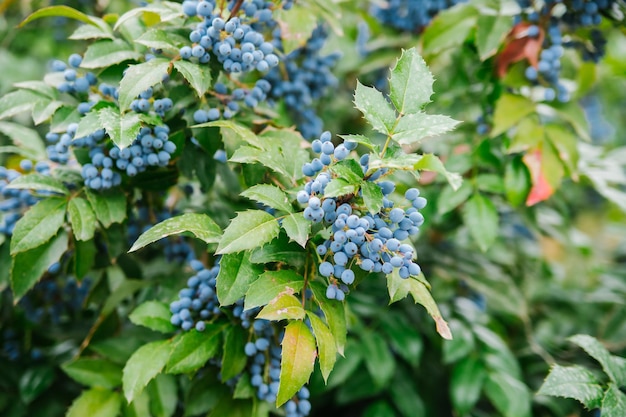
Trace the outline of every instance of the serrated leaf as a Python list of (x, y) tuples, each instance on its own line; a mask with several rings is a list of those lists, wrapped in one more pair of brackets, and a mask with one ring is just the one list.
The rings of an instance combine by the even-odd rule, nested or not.
[(294, 296), (288, 293), (284, 293), (279, 295), (268, 303), (258, 314), (255, 318), (274, 321), (278, 321), (286, 319), (297, 320), (303, 319), (305, 315), (305, 311), (300, 301)]
[(14, 298), (16, 302), (35, 284), (53, 263), (58, 261), (65, 252), (68, 245), (68, 238), (67, 233), (62, 230), (59, 234), (48, 242), (34, 249), (24, 252), (19, 253), (13, 257), (11, 269), (11, 286), (14, 294)]
[(141, 93), (151, 87), (162, 82), (164, 77), (168, 75), (168, 70), (171, 63), (167, 60), (156, 58), (147, 62), (129, 66), (124, 75), (120, 83), (119, 92), (119, 100), (120, 110), (124, 111), (128, 109), (132, 101)]
[(170, 323), (171, 313), (167, 305), (164, 303), (156, 301), (147, 301), (138, 306), (128, 317), (133, 324), (142, 326), (164, 333), (169, 333), (175, 331), (176, 327)]
[(106, 107), (98, 110), (98, 116), (102, 125), (112, 141), (119, 147), (122, 149), (131, 145), (133, 141), (137, 138), (141, 129), (142, 115), (132, 112), (120, 116), (116, 108)]
[(36, 102), (32, 109), (32, 118), (35, 125), (39, 125), (45, 122), (50, 120), (59, 108), (61, 108), (65, 103), (56, 100), (50, 101), (41, 100)]
[(6, 188), (11, 189), (23, 189), (39, 191), (44, 191), (67, 195), (69, 191), (62, 182), (54, 178), (40, 174), (27, 174), (17, 178), (7, 185)]
[[(186, 44), (186, 39), (174, 33), (158, 29), (153, 28), (142, 34), (139, 38), (135, 39), (135, 42), (150, 48), (173, 51), (174, 52), (178, 52), (180, 47)], [(187, 62), (185, 61), (175, 61), (175, 67), (177, 62)]]
[(347, 332), (346, 321), (346, 316), (343, 304), (336, 300), (329, 300), (325, 294), (326, 288), (324, 284), (317, 282), (310, 282), (310, 288), (313, 292), (316, 300), (324, 315), (331, 331), (334, 337), (338, 353), (343, 356), (346, 343), (346, 336)]
[(385, 157), (381, 159), (378, 155), (370, 154), (370, 160), (367, 174), (370, 175), (379, 169), (386, 168), (396, 170), (416, 171), (419, 168), (416, 168), (424, 155), (399, 153), (400, 154)]
[(81, 63), (81, 67), (91, 69), (107, 67), (129, 60), (139, 60), (143, 55), (136, 51), (127, 43), (120, 39), (110, 40), (106, 39), (95, 42), (89, 46), (85, 52), (83, 59)]
[(588, 370), (578, 365), (566, 367), (558, 365), (554, 365), (538, 392), (537, 395), (548, 395), (575, 399), (589, 409), (600, 407), (603, 396), (603, 390), (595, 376)]
[(187, 81), (199, 97), (203, 97), (206, 92), (211, 86), (212, 81), (211, 68), (205, 65), (201, 65), (186, 61), (179, 60), (174, 62), (174, 66)]
[(122, 367), (105, 359), (95, 358), (79, 358), (61, 365), (62, 369), (68, 376), (81, 384), (91, 387), (114, 388), (122, 384)]
[(149, 343), (142, 346), (129, 358), (123, 370), (123, 390), (126, 400), (130, 402), (141, 393), (148, 383), (160, 373), (167, 363), (172, 348), (170, 340), (162, 340)]
[(617, 385), (613, 384), (609, 384), (609, 386), (605, 393), (602, 403), (601, 409), (603, 417), (621, 417), (626, 415), (626, 395), (621, 391)]
[(357, 184), (351, 184), (344, 180), (340, 178), (335, 178), (330, 181), (326, 187), (324, 194), (325, 198), (338, 197), (350, 194), (355, 194), (357, 190), (358, 186)]
[(205, 365), (207, 361), (216, 355), (219, 349), (220, 341), (220, 335), (224, 329), (224, 325), (207, 324), (205, 329), (202, 333), (194, 329), (184, 333), (174, 340), (171, 354), (167, 362), (166, 368), (166, 372), (171, 374), (190, 373), (196, 371)]
[(250, 286), (246, 294), (244, 302), (244, 310), (266, 305), (281, 294), (294, 294), (300, 292), (304, 285), (304, 277), (291, 270), (282, 270), (278, 271), (267, 271), (260, 275)]
[(441, 115), (433, 115), (421, 113), (408, 114), (401, 117), (393, 132), (392, 138), (401, 145), (410, 145), (421, 141), (426, 138), (439, 135), (445, 133), (454, 129), (459, 122), (447, 116)]
[(251, 187), (241, 193), (242, 196), (261, 203), (275, 209), (284, 211), (288, 213), (292, 213), (293, 209), (285, 192), (276, 186), (265, 184), (260, 184)]
[(334, 338), (328, 326), (315, 314), (307, 310), (307, 317), (309, 318), (316, 342), (318, 354), (318, 358), (321, 372), (325, 382), (328, 382), (328, 378), (335, 365), (337, 354), (337, 350)]
[(382, 93), (374, 88), (365, 86), (357, 80), (357, 86), (355, 91), (354, 100), (355, 107), (362, 112), (365, 117), (374, 129), (384, 134), (390, 134), (396, 122), (397, 116), (390, 104), (384, 97)]
[(43, 244), (51, 239), (64, 224), (67, 201), (59, 198), (49, 198), (40, 201), (26, 212), (24, 216), (16, 223), (11, 240), (11, 255), (33, 249)]
[(479, 247), (483, 252), (487, 251), (495, 241), (498, 236), (499, 230), (499, 217), (495, 206), (492, 201), (480, 194), (476, 194), (466, 202), (462, 209), (462, 213), (465, 225), (468, 227), (470, 234)]
[(283, 45), (284, 53), (288, 54), (296, 49), (305, 45), (314, 30), (318, 24), (318, 15), (311, 13), (310, 7), (305, 7), (295, 3), (289, 10), (278, 9), (275, 13), (275, 18), (281, 30), (281, 40)]
[(95, 417), (115, 417), (119, 414), (122, 403), (122, 399), (119, 393), (103, 389), (95, 388), (84, 392), (72, 403), (66, 414), (66, 417), (82, 417), (86, 416)]
[(416, 48), (411, 49), (402, 51), (402, 55), (396, 62), (391, 71), (389, 82), (390, 88), (390, 92), (389, 96), (398, 111), (404, 115), (409, 114), (418, 113), (425, 104), (429, 102), (433, 92), (432, 86), (435, 81), (425, 62), (422, 57), (418, 54)]
[(87, 190), (86, 189), (86, 194), (90, 202), (98, 220), (106, 229), (114, 223), (122, 223), (126, 218), (126, 199), (125, 195), (121, 193), (109, 194), (100, 194)]
[(225, 306), (233, 304), (244, 296), (253, 282), (257, 279), (262, 271), (261, 267), (250, 262), (248, 252), (227, 253), (220, 259), (220, 271), (217, 277), (216, 289), (218, 298), (220, 305)]
[(216, 254), (226, 254), (260, 247), (276, 238), (280, 232), (280, 228), (276, 219), (272, 216), (264, 211), (258, 210), (251, 210), (243, 212), (238, 212), (237, 218), (234, 218), (224, 232), (217, 249)]
[(78, 27), (68, 38), (74, 40), (100, 39), (115, 39), (111, 32), (105, 30), (99, 26), (95, 26), (90, 24), (83, 24)]
[(508, 34), (513, 26), (513, 16), (504, 16), (498, 15), (494, 16), (488, 15), (481, 15), (478, 17), (475, 42), (481, 61), (484, 61), (494, 55), (495, 55), (507, 34)]
[(381, 188), (375, 183), (368, 181), (364, 181), (361, 186), (361, 190), (364, 202), (367, 208), (370, 213), (374, 214), (379, 212), (383, 206), (383, 194)]
[(20, 125), (16, 123), (8, 122), (0, 122), (0, 132), (10, 138), (13, 143), (17, 146), (28, 150), (38, 159), (45, 159), (46, 155), (46, 151), (43, 142), (38, 133), (34, 130)]
[(291, 240), (297, 242), (300, 246), (305, 247), (310, 235), (312, 223), (304, 218), (303, 213), (297, 213), (293, 214), (290, 214), (283, 219), (281, 225)]
[(286, 327), (284, 336), (281, 343), (282, 349), (281, 360), (280, 383), (277, 395), (276, 406), (278, 407), (290, 400), (308, 380), (313, 370), (316, 357), (315, 340), (310, 330), (303, 322), (298, 320), (290, 322)]
[(352, 159), (347, 159), (336, 163), (329, 167), (329, 170), (339, 178), (353, 185), (358, 185), (362, 182), (363, 178), (363, 172), (361, 167), (358, 162)]
[(415, 170), (423, 170), (436, 172), (442, 174), (446, 179), (452, 188), (456, 190), (461, 186), (462, 182), (462, 178), (459, 174), (450, 172), (447, 170), (439, 158), (433, 154), (424, 154), (420, 160), (415, 164)]
[(569, 338), (568, 340), (576, 344), (586, 351), (589, 355), (598, 361), (601, 365), (604, 371), (615, 384), (622, 385), (626, 385), (626, 367), (616, 362), (615, 358), (598, 340), (593, 337), (588, 335), (579, 334)]
[(31, 110), (38, 101), (43, 100), (47, 101), (50, 99), (29, 90), (19, 90), (3, 95), (5, 96), (0, 97), (0, 120), (11, 117), (23, 112)]
[(231, 130), (235, 133), (237, 137), (245, 142), (258, 148), (263, 149), (264, 144), (250, 129), (233, 121), (229, 120), (219, 120), (211, 122), (195, 125), (191, 128), (213, 127), (218, 127), (227, 129)]
[(369, 138), (366, 137), (362, 135), (354, 134), (350, 134), (346, 135), (337, 135), (346, 141), (347, 142), (355, 142), (365, 146), (371, 150), (374, 150), (377, 154), (378, 152), (378, 145), (372, 143)]
[(89, 202), (85, 199), (76, 197), (70, 200), (68, 207), (68, 215), (74, 236), (78, 241), (86, 241), (90, 240), (94, 237), (96, 225), (96, 216)]
[(204, 214), (196, 213), (187, 213), (182, 215), (176, 216), (163, 221), (157, 224), (141, 235), (129, 250), (130, 253), (168, 236), (179, 234), (186, 232), (192, 233), (197, 238), (202, 240), (206, 243), (214, 243), (218, 242), (221, 236), (221, 229), (210, 217)]

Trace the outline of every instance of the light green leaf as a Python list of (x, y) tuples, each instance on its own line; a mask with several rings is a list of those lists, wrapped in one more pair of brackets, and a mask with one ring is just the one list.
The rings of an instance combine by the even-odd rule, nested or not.
[(378, 145), (372, 143), (369, 138), (365, 137), (366, 136), (355, 134), (357, 135), (351, 134), (347, 135), (337, 135), (346, 141), (347, 142), (355, 142), (365, 146), (371, 150), (374, 150), (377, 154), (378, 152)]
[(115, 417), (119, 414), (122, 403), (122, 399), (119, 393), (99, 388), (95, 388), (84, 392), (72, 403), (65, 417)]
[(309, 377), (313, 370), (316, 357), (315, 340), (310, 330), (303, 321), (291, 321), (286, 327), (284, 337), (281, 343), (282, 349), (281, 361), (280, 382), (277, 396), (276, 405), (278, 407), (290, 400), (309, 379)]
[(450, 384), (450, 397), (455, 410), (460, 415), (466, 415), (476, 404), (479, 399), (487, 374), (486, 369), (479, 359), (472, 357), (466, 357), (455, 365), (452, 374)]
[(30, 15), (20, 23), (19, 28), (37, 19), (45, 17), (67, 17), (73, 19), (108, 30), (110, 33), (110, 29), (103, 20), (92, 16), (89, 16), (77, 10), (67, 6), (53, 6), (41, 8)]
[(422, 159), (424, 155), (400, 153), (399, 154), (382, 158), (375, 154), (370, 154), (370, 160), (367, 175), (370, 175), (379, 169), (386, 168), (395, 170), (416, 171), (418, 164)]
[(26, 212), (24, 216), (16, 223), (11, 240), (11, 255), (33, 249), (43, 244), (48, 241), (54, 236), (64, 223), (67, 204), (66, 199), (54, 198), (49, 198), (40, 201)]
[(54, 100), (50, 101), (41, 100), (36, 102), (32, 109), (32, 118), (35, 125), (39, 125), (45, 122), (50, 120), (59, 108), (60, 108), (65, 104), (61, 101)]
[(310, 8), (297, 3), (289, 10), (278, 9), (274, 14), (281, 30), (281, 38), (285, 54), (288, 54), (294, 50), (305, 45), (318, 23), (318, 15), (311, 13)]
[(424, 154), (420, 160), (415, 164), (415, 170), (423, 170), (436, 172), (443, 175), (454, 190), (457, 190), (461, 186), (462, 182), (462, 178), (459, 174), (450, 172), (447, 170), (439, 158), (433, 154)]
[(432, 115), (424, 113), (415, 113), (413, 114), (408, 114), (402, 117), (393, 132), (392, 138), (401, 145), (410, 145), (422, 141), (423, 139), (442, 134), (452, 130), (460, 122), (443, 115)]
[(402, 51), (402, 55), (396, 62), (391, 71), (389, 82), (390, 86), (390, 92), (389, 97), (395, 106), (399, 113), (404, 115), (409, 114), (418, 113), (425, 104), (429, 102), (433, 92), (432, 86), (435, 81), (425, 62), (422, 57), (418, 54), (416, 48)]
[(259, 319), (264, 319), (274, 321), (278, 321), (286, 319), (297, 320), (303, 319), (305, 315), (305, 311), (300, 301), (294, 296), (284, 292), (272, 300), (260, 311), (256, 317)]
[(241, 193), (241, 195), (252, 200), (259, 202), (275, 209), (284, 211), (288, 213), (292, 213), (293, 209), (285, 192), (276, 186), (265, 184), (260, 184), (251, 187)]
[(290, 214), (284, 218), (281, 225), (291, 240), (297, 242), (300, 246), (305, 247), (310, 235), (312, 223), (304, 218), (303, 213), (297, 213), (293, 214)]
[(91, 387), (98, 387), (111, 389), (121, 385), (122, 381), (122, 367), (105, 359), (95, 358), (80, 358), (66, 363), (61, 366), (62, 369), (68, 376), (81, 384)]
[(328, 326), (315, 314), (307, 310), (307, 317), (309, 318), (316, 342), (320, 367), (325, 382), (327, 382), (330, 374), (334, 367), (337, 357), (337, 350), (334, 338)]
[(466, 201), (470, 197), (473, 192), (473, 186), (468, 182), (464, 182), (459, 189), (455, 190), (450, 187), (445, 187), (439, 195), (437, 201), (437, 211), (438, 215), (443, 215), (453, 210)]
[(462, 213), (465, 225), (468, 227), (470, 234), (483, 252), (487, 251), (491, 245), (495, 242), (499, 232), (499, 218), (496, 207), (491, 200), (479, 194), (476, 194), (467, 201), (463, 207)]
[(189, 83), (199, 97), (203, 97), (207, 90), (211, 87), (212, 79), (210, 67), (203, 65), (193, 63), (186, 61), (179, 60), (174, 62), (174, 66)]
[(217, 294), (220, 305), (225, 306), (233, 304), (244, 296), (253, 282), (257, 279), (262, 271), (262, 269), (259, 265), (251, 263), (249, 257), (249, 252), (228, 253), (223, 256), (220, 261), (220, 271), (217, 277), (217, 282), (216, 286)]
[(202, 240), (206, 243), (214, 243), (218, 242), (221, 236), (221, 230), (217, 224), (207, 215), (198, 213), (188, 213), (173, 217), (157, 224), (141, 235), (129, 250), (130, 253), (168, 236), (179, 234), (186, 232), (192, 233), (197, 238)]
[(396, 364), (393, 356), (382, 335), (372, 331), (362, 330), (360, 334), (362, 353), (368, 359), (364, 362), (373, 381), (375, 386), (382, 388), (389, 384), (396, 371)]
[[(98, 115), (98, 111), (91, 111), (83, 116), (78, 124), (78, 127), (75, 134), (75, 138), (82, 138), (87, 136), (99, 130), (104, 128), (102, 121)], [(116, 117), (119, 119), (119, 112)]]
[(397, 117), (396, 113), (392, 108), (390, 104), (384, 97), (382, 93), (374, 88), (365, 86), (358, 81), (357, 86), (355, 91), (354, 100), (355, 107), (361, 111), (368, 122), (372, 125), (373, 129), (385, 134), (390, 134), (393, 130)]
[(271, 215), (261, 210), (251, 210), (243, 212), (239, 212), (236, 218), (234, 218), (226, 229), (218, 246), (216, 254), (223, 254), (237, 252), (262, 246), (277, 237), (280, 231), (280, 228), (276, 219)]
[(54, 178), (40, 174), (28, 174), (19, 177), (12, 181), (6, 188), (13, 189), (24, 189), (40, 191), (46, 191), (66, 195), (70, 192), (69, 191), (62, 182)]
[(173, 341), (173, 345), (171, 354), (167, 362), (166, 372), (172, 374), (191, 373), (196, 371), (205, 365), (207, 361), (216, 355), (219, 349), (221, 334), (224, 329), (224, 325), (207, 324), (205, 329), (202, 333), (194, 329), (183, 333)]
[(30, 111), (38, 101), (44, 100), (46, 102), (50, 100), (39, 94), (29, 90), (22, 89), (6, 94), (0, 98), (0, 120), (11, 117), (26, 111)]
[(353, 185), (360, 185), (363, 180), (363, 173), (361, 165), (356, 161), (352, 159), (347, 159), (336, 163), (329, 167), (330, 172), (336, 177), (340, 178), (345, 181)]
[(177, 328), (170, 323), (171, 313), (166, 304), (158, 301), (147, 301), (138, 306), (128, 317), (133, 324), (142, 326), (164, 333), (168, 333), (173, 332)]
[(376, 183), (368, 181), (363, 181), (361, 185), (361, 189), (364, 202), (367, 208), (370, 213), (374, 214), (379, 212), (383, 206), (383, 194), (381, 189)]
[(76, 29), (68, 38), (74, 40), (100, 39), (115, 39), (111, 32), (103, 29), (99, 26), (95, 26), (90, 24), (83, 24)]
[(349, 183), (341, 178), (336, 178), (331, 180), (328, 184), (325, 189), (324, 196), (327, 198), (344, 196), (350, 194), (355, 194), (358, 188), (358, 185)]
[(172, 349), (171, 341), (167, 340), (150, 342), (142, 346), (129, 358), (123, 370), (123, 389), (126, 400), (130, 402), (141, 393), (148, 383), (158, 375), (166, 365)]
[(56, 133), (65, 133), (68, 129), (69, 125), (80, 122), (81, 116), (77, 110), (76, 106), (72, 106), (64, 105), (59, 108), (55, 113), (52, 118), (50, 125), (50, 131)]
[(495, 407), (503, 417), (531, 417), (531, 406), (532, 398), (526, 385), (522, 382), (507, 374), (498, 373), (488, 375), (485, 385), (485, 393)]
[(244, 310), (248, 310), (252, 308), (265, 305), (277, 297), (281, 294), (294, 294), (300, 292), (304, 285), (304, 277), (291, 270), (281, 270), (279, 271), (267, 271), (260, 275), (250, 286), (246, 294), (244, 304)]
[(84, 241), (90, 240), (94, 237), (96, 225), (96, 216), (90, 204), (86, 199), (77, 197), (70, 200), (68, 207), (68, 215), (74, 236), (77, 240)]
[(98, 110), (98, 116), (102, 125), (112, 141), (119, 147), (122, 149), (131, 145), (132, 143), (137, 137), (141, 128), (142, 115), (133, 112), (127, 113), (121, 116), (116, 109), (110, 107), (106, 107)]
[(49, 85), (43, 81), (24, 81), (16, 83), (12, 85), (17, 88), (29, 90), (37, 94), (42, 95), (51, 100), (57, 98), (58, 94), (57, 89)]
[(219, 120), (211, 122), (195, 125), (191, 128), (213, 127), (218, 127), (226, 129), (231, 130), (235, 133), (237, 137), (245, 142), (258, 148), (263, 149), (264, 144), (250, 129), (233, 121), (229, 120)]
[(603, 417), (621, 417), (626, 415), (626, 395), (621, 391), (617, 385), (613, 384), (609, 384), (609, 386), (605, 393), (602, 403), (601, 409)]
[(558, 365), (554, 365), (537, 394), (540, 395), (546, 395), (576, 399), (588, 409), (592, 409), (600, 407), (603, 395), (603, 390), (595, 376), (588, 370), (578, 365), (566, 367)]
[(505, 193), (508, 201), (514, 206), (519, 206), (525, 202), (531, 187), (530, 176), (528, 169), (520, 157), (518, 157), (510, 161), (506, 166), (504, 180)]
[(594, 337), (587, 335), (579, 334), (569, 338), (568, 340), (576, 344), (586, 351), (589, 355), (598, 361), (601, 365), (604, 371), (609, 377), (611, 381), (619, 385), (626, 385), (626, 368), (615, 360), (616, 357), (610, 354), (608, 350), (596, 339)]
[(87, 190), (86, 189), (86, 194), (90, 202), (98, 220), (106, 229), (114, 223), (122, 223), (126, 218), (126, 197), (123, 193), (107, 194), (100, 194)]
[(128, 21), (143, 15), (148, 15), (153, 22), (157, 17), (161, 22), (167, 22), (184, 16), (182, 11), (182, 7), (180, 3), (178, 3), (167, 1), (157, 3), (150, 4), (145, 7), (134, 8), (122, 15), (116, 22), (114, 29), (118, 30), (122, 25)]
[(437, 54), (446, 49), (463, 44), (465, 40), (475, 26), (477, 21), (477, 13), (475, 8), (469, 3), (459, 4), (446, 10), (441, 11), (431, 22), (422, 36), (423, 48), (424, 54), (429, 55)]
[[(186, 39), (174, 33), (153, 28), (142, 34), (139, 38), (135, 39), (135, 43), (143, 45), (147, 47), (167, 51), (172, 51), (178, 53), (180, 47), (186, 44)], [(175, 64), (181, 62), (186, 62), (184, 61), (176, 61)]]
[(164, 77), (168, 74), (170, 63), (167, 59), (156, 58), (147, 62), (129, 66), (124, 75), (120, 83), (119, 92), (119, 98), (120, 110), (124, 111), (128, 109), (132, 101), (141, 93), (151, 87), (162, 82)]
[(149, 395), (150, 404), (149, 407), (154, 417), (171, 417), (175, 412), (178, 405), (178, 399), (177, 380), (174, 375), (160, 374), (154, 380), (150, 382), (147, 388)]
[(53, 263), (58, 261), (65, 252), (68, 245), (68, 238), (67, 234), (62, 230), (58, 235), (48, 242), (34, 249), (24, 252), (19, 253), (12, 258), (11, 275), (11, 286), (14, 294), (14, 298), (16, 302), (35, 284)]
[(490, 132), (491, 137), (495, 137), (505, 132), (526, 117), (536, 111), (534, 103), (528, 99), (519, 95), (507, 94), (503, 94), (496, 103), (493, 120), (493, 127)]
[(13, 143), (17, 146), (25, 149), (29, 151), (38, 159), (45, 159), (46, 153), (44, 145), (38, 133), (34, 130), (20, 125), (16, 123), (6, 122), (0, 122), (0, 132), (10, 138)]
[(325, 296), (326, 289), (325, 285), (319, 282), (311, 282), (310, 287), (320, 308), (324, 314), (325, 318), (334, 337), (338, 353), (343, 356), (346, 343), (346, 336), (347, 332), (346, 321), (346, 316), (344, 306), (340, 301), (334, 300), (330, 300)]
[(119, 39), (111, 40), (106, 39), (95, 42), (88, 47), (84, 55), (81, 67), (90, 69), (108, 67), (129, 60), (139, 60), (143, 55), (133, 50), (131, 46), (124, 41)]
[(513, 16), (504, 16), (498, 15), (494, 16), (488, 15), (480, 15), (477, 22), (476, 37), (475, 42), (481, 61), (484, 61), (494, 55), (495, 55), (507, 34), (508, 34), (513, 26)]

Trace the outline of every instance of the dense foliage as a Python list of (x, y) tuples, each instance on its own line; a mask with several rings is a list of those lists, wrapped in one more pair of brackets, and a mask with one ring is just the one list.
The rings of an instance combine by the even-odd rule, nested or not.
[(318, 416), (550, 416), (626, 416), (626, 266), (626, 184), (623, 106), (626, 95), (625, 5), (621, 0), (495, 1), (186, 0), (181, 2), (73, 2), (69, 5), (41, 4), (34, 10), (3, 3), (0, 96), (0, 413), (4, 416)]

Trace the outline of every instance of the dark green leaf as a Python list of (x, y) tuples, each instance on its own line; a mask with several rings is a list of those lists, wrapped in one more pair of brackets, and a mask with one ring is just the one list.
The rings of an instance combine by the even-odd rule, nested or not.
[(281, 270), (279, 271), (267, 271), (260, 275), (250, 286), (246, 294), (245, 299), (244, 310), (248, 310), (255, 307), (263, 306), (270, 302), (281, 294), (294, 294), (300, 292), (304, 285), (304, 277), (291, 270)]
[(87, 190), (86, 189), (86, 194), (99, 222), (105, 227), (109, 227), (114, 223), (122, 223), (126, 218), (126, 198), (123, 193), (107, 194), (100, 194)]
[(329, 167), (330, 171), (334, 174), (339, 178), (353, 185), (358, 185), (362, 182), (363, 178), (363, 174), (362, 169), (359, 163), (352, 159), (347, 159), (336, 163)]
[(195, 372), (206, 364), (207, 361), (216, 355), (219, 349), (220, 339), (220, 335), (224, 329), (224, 325), (207, 324), (205, 329), (202, 333), (194, 329), (183, 333), (173, 341), (172, 351), (166, 366), (166, 372), (174, 374)]
[(466, 415), (475, 405), (479, 399), (487, 373), (482, 363), (477, 359), (473, 357), (468, 357), (463, 359), (455, 365), (452, 374), (450, 386), (450, 394), (453, 405), (459, 415)]
[(122, 381), (122, 367), (105, 359), (93, 358), (79, 358), (70, 362), (63, 364), (61, 368), (70, 377), (81, 384), (91, 387), (114, 388), (121, 385)]
[(508, 374), (489, 374), (485, 384), (485, 393), (490, 400), (503, 417), (531, 417), (531, 404), (532, 398), (525, 384), (509, 375)]
[(312, 223), (304, 218), (302, 213), (288, 214), (283, 220), (281, 225), (291, 240), (296, 242), (304, 248), (309, 238)]
[(54, 178), (40, 174), (29, 174), (18, 177), (7, 186), (7, 188), (35, 190), (40, 191), (47, 191), (67, 195), (69, 191), (62, 182)]
[(530, 176), (529, 171), (520, 156), (514, 159), (506, 166), (504, 179), (505, 191), (508, 201), (514, 206), (519, 206), (525, 202), (531, 187)]
[(206, 243), (214, 243), (218, 242), (221, 236), (221, 229), (211, 218), (204, 214), (194, 213), (187, 213), (182, 215), (170, 218), (157, 224), (141, 235), (129, 250), (130, 253), (168, 236), (189, 232)]
[(280, 228), (277, 221), (273, 216), (262, 210), (250, 210), (243, 212), (239, 212), (236, 218), (234, 218), (224, 232), (217, 249), (217, 254), (226, 254), (260, 247), (276, 238), (280, 232)]
[(130, 357), (123, 370), (123, 387), (124, 395), (129, 403), (139, 395), (150, 381), (160, 374), (167, 362), (172, 348), (171, 343), (168, 339), (163, 341), (157, 341), (146, 344), (141, 347)]
[(70, 200), (68, 207), (68, 214), (74, 236), (77, 240), (84, 241), (90, 240), (94, 237), (96, 224), (96, 216), (90, 204), (86, 199), (77, 197)]
[(499, 218), (496, 207), (491, 200), (479, 194), (475, 194), (472, 198), (465, 203), (462, 212), (464, 221), (469, 230), (472, 237), (484, 253), (495, 241), (498, 235)]
[(96, 388), (83, 392), (72, 404), (66, 414), (67, 417), (114, 417), (118, 416), (122, 403), (122, 399), (119, 393), (99, 388)]
[(178, 402), (178, 397), (176, 377), (172, 376), (172, 375), (160, 374), (149, 384), (147, 390), (149, 394), (150, 402), (150, 410), (154, 417), (170, 417), (175, 413)]
[(64, 223), (67, 201), (59, 198), (48, 198), (41, 201), (27, 211), (23, 217), (16, 223), (11, 240), (11, 255), (36, 248), (50, 240), (57, 232)]
[(383, 337), (378, 333), (364, 330), (360, 332), (361, 346), (364, 355), (367, 359), (365, 363), (369, 373), (376, 385), (381, 388), (386, 386), (394, 375), (396, 368), (394, 359)]
[(315, 340), (311, 332), (304, 322), (299, 320), (290, 322), (286, 327), (284, 336), (281, 343), (282, 349), (281, 360), (280, 383), (277, 396), (276, 407), (280, 406), (292, 398), (308, 380), (313, 370), (315, 361), (317, 354), (315, 347)]
[(205, 65), (197, 64), (186, 61), (179, 60), (174, 62), (174, 66), (187, 81), (199, 97), (203, 97), (207, 90), (211, 87), (212, 79), (210, 67)]
[(249, 289), (251, 284), (258, 278), (263, 269), (259, 266), (250, 262), (249, 254), (246, 250), (245, 252), (241, 252), (226, 254), (221, 258), (220, 265), (220, 271), (217, 278), (217, 294), (220, 305), (225, 306), (233, 304), (243, 297)]
[(462, 322), (456, 319), (452, 319), (449, 324), (451, 331), (454, 335), (453, 339), (443, 343), (443, 359), (444, 363), (449, 364), (457, 361), (470, 355), (476, 348), (476, 343), (475, 338), (470, 328)]
[(36, 366), (25, 370), (21, 375), (19, 381), (19, 390), (20, 398), (24, 403), (29, 404), (43, 393), (54, 381), (54, 372), (53, 368), (45, 366)]
[(327, 325), (315, 314), (307, 310), (307, 317), (309, 318), (316, 342), (321, 373), (326, 383), (330, 374), (334, 367), (337, 357), (337, 349), (333, 335)]
[(440, 216), (453, 210), (466, 201), (471, 195), (473, 191), (472, 185), (468, 182), (464, 182), (459, 189), (455, 190), (450, 187), (445, 187), (439, 195), (437, 202), (437, 212)]
[(132, 323), (149, 328), (153, 330), (165, 333), (173, 332), (177, 328), (170, 323), (171, 313), (167, 305), (164, 303), (156, 301), (147, 301), (137, 307), (128, 317)]
[(338, 353), (343, 356), (346, 342), (346, 335), (347, 331), (346, 322), (346, 316), (343, 303), (336, 300), (329, 300), (325, 294), (326, 289), (324, 284), (317, 282), (311, 282), (310, 287), (325, 317), (331, 331), (334, 337)]
[(569, 338), (568, 340), (576, 344), (586, 351), (589, 355), (598, 361), (601, 365), (604, 371), (615, 384), (622, 385), (626, 385), (626, 368), (615, 360), (616, 357), (610, 354), (608, 350), (596, 339), (594, 337), (587, 335), (579, 334)]
[(389, 82), (390, 86), (390, 92), (389, 96), (398, 111), (402, 114), (409, 114), (418, 113), (425, 104), (429, 102), (433, 92), (432, 86), (434, 82), (434, 79), (422, 57), (418, 54), (416, 48), (402, 51), (402, 55), (396, 62), (391, 71)]
[(247, 361), (247, 357), (244, 351), (244, 347), (247, 340), (247, 335), (244, 329), (239, 326), (231, 326), (226, 332), (223, 350), (224, 352), (222, 362), (221, 377), (222, 381), (226, 381), (236, 376), (242, 372), (246, 365)]

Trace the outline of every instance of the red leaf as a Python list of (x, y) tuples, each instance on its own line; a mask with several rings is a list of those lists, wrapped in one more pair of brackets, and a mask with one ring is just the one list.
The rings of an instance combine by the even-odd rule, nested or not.
[(498, 56), (496, 60), (496, 73), (500, 78), (505, 77), (508, 67), (512, 64), (525, 58), (532, 66), (537, 67), (538, 63), (538, 58), (541, 50), (544, 37), (544, 33), (541, 27), (538, 37), (527, 37), (528, 27), (532, 26), (530, 23), (522, 22), (513, 27), (507, 38), (507, 43), (502, 52)]
[(528, 168), (531, 176), (532, 187), (527, 198), (526, 203), (527, 206), (531, 206), (547, 199), (556, 191), (549, 183), (544, 172), (542, 162), (542, 153), (540, 149), (536, 149), (528, 153), (523, 157), (523, 161)]

